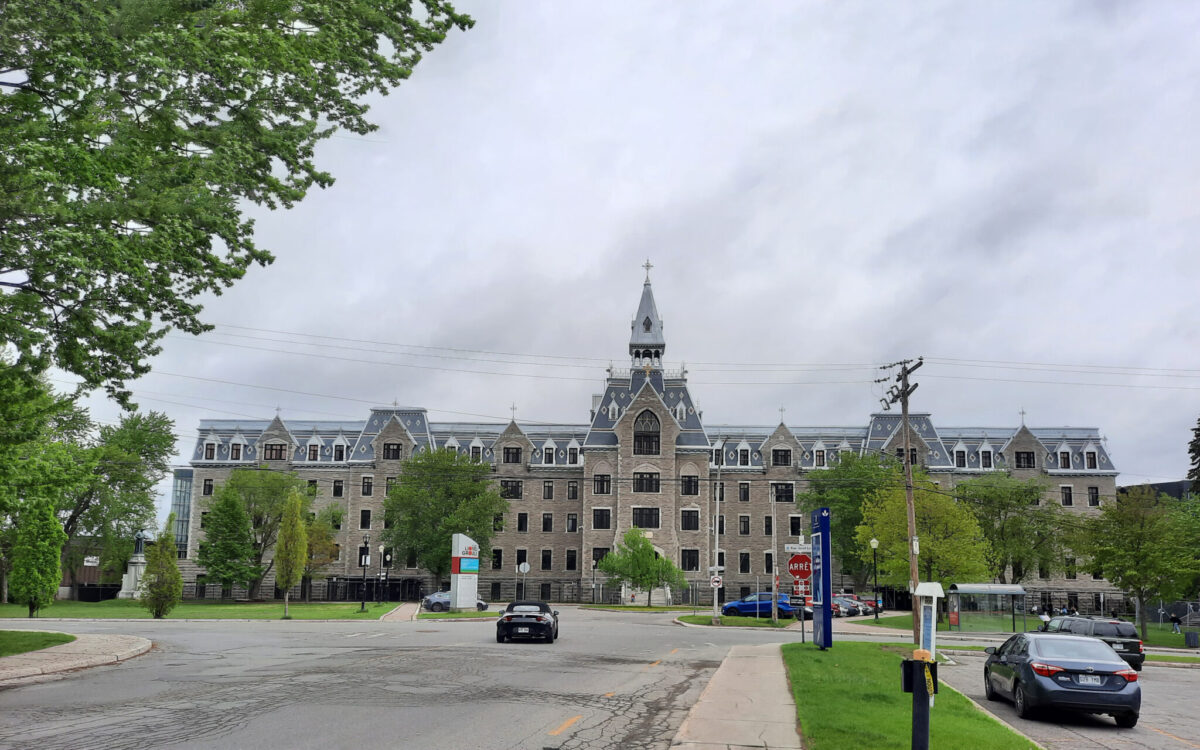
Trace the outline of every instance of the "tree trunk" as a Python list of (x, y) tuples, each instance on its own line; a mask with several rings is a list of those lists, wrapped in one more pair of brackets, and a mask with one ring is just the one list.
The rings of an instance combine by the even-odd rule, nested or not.
[(33, 619), (36, 615), (36, 607), (32, 600), (28, 605), (28, 617)]
[(285, 607), (284, 612), (284, 619), (290, 619), (289, 606), (290, 588), (285, 590), (284, 603)]
[(1145, 603), (1143, 599), (1139, 596), (1134, 596), (1141, 636), (1143, 641), (1147, 640), (1147, 632), (1148, 628)]
[(652, 592), (653, 588), (647, 590), (647, 600), (646, 604), (647, 608), (651, 607)]

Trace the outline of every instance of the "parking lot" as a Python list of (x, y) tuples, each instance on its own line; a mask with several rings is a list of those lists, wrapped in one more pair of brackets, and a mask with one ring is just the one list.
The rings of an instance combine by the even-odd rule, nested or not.
[(1143, 700), (1139, 724), (1131, 729), (1117, 729), (1111, 717), (1064, 713), (1043, 715), (1035, 720), (1020, 720), (1011, 703), (1004, 701), (990, 702), (984, 697), (983, 678), (984, 654), (952, 654), (955, 665), (944, 664), (939, 669), (939, 677), (952, 687), (973, 699), (987, 710), (1050, 750), (1089, 750), (1101, 748), (1108, 750), (1130, 750), (1136, 748), (1200, 749), (1200, 670), (1159, 666), (1149, 663), (1140, 674)]

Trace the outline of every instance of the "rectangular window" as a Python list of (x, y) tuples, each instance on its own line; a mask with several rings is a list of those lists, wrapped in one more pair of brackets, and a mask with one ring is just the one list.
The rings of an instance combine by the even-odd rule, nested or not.
[(204, 456), (205, 460), (214, 460), (215, 456), (215, 444), (209, 443), (205, 445)]
[(803, 516), (791, 515), (789, 518), (789, 532), (791, 536), (802, 536), (804, 533)]
[(360, 512), (360, 529), (371, 529), (371, 509), (362, 509)]
[(520, 480), (500, 480), (501, 491), (500, 493), (503, 499), (521, 499), (523, 494), (523, 482)]
[(503, 570), (503, 549), (492, 549), (492, 564), (491, 566), (493, 570)]
[(267, 444), (264, 448), (264, 460), (286, 460), (286, 446), (283, 444)]
[(344, 480), (333, 480), (332, 491), (332, 497), (344, 497)]
[(764, 516), (764, 535), (769, 536), (773, 534), (773, 516)]
[(566, 531), (569, 533), (574, 533), (578, 532), (578, 515), (575, 513), (568, 513), (566, 519)]
[(764, 558), (764, 572), (769, 575), (773, 574), (774, 569), (773, 558), (773, 553), (767, 551)]
[(241, 459), (241, 453), (242, 445), (238, 443), (235, 443), (230, 445), (230, 459), (236, 461)]
[(718, 550), (718, 561), (717, 566), (723, 568), (725, 565), (725, 550)]
[(543, 447), (542, 451), (543, 459), (543, 464), (551, 465), (555, 463), (555, 449), (552, 447)]
[(472, 446), (470, 449), (470, 457), (472, 461), (477, 463), (482, 460), (482, 446)]
[(363, 476), (361, 483), (361, 495), (364, 497), (372, 496), (373, 492), (373, 477), (369, 476)]
[(552, 570), (552, 550), (548, 549), (543, 549), (541, 552), (541, 570)]
[(992, 451), (983, 451), (980, 453), (981, 463), (981, 468), (988, 469), (992, 468), (993, 465), (992, 460)]
[(610, 550), (610, 548), (604, 547), (593, 547), (592, 554), (593, 562), (598, 563), (606, 557)]
[(717, 448), (713, 450), (713, 456), (712, 463), (715, 465), (723, 465), (724, 459), (723, 448)]
[(723, 514), (719, 516), (719, 528), (718, 533), (723, 536), (726, 532), (725, 514)]
[(660, 449), (660, 436), (657, 434), (643, 434), (635, 433), (633, 455), (659, 455)]
[(568, 448), (568, 463), (572, 465), (578, 464), (579, 450), (578, 448)]
[(595, 508), (593, 511), (593, 523), (592, 528), (595, 530), (606, 530), (611, 528), (611, 509), (607, 508)]
[(750, 502), (750, 482), (739, 482), (738, 487), (738, 500), (741, 502)]
[(1059, 453), (1059, 469), (1071, 469), (1070, 453), (1065, 451)]
[(1097, 468), (1097, 453), (1092, 451), (1085, 452), (1086, 468), (1093, 470)]
[(516, 549), (516, 565), (518, 566), (523, 563), (527, 562), (527, 549)]
[(1065, 578), (1069, 580), (1076, 579), (1077, 576), (1076, 571), (1076, 562), (1074, 558), (1065, 558)]
[(634, 472), (633, 492), (638, 493), (658, 493), (660, 490), (660, 474), (656, 472)]
[(521, 459), (522, 451), (521, 447), (505, 447), (503, 450), (503, 461), (507, 464), (517, 464), (521, 463)]
[(712, 489), (713, 498), (718, 502), (723, 502), (725, 499), (725, 482), (713, 482)]
[(579, 484), (577, 480), (571, 480), (567, 482), (567, 500), (579, 500)]
[(201, 530), (206, 528), (206, 517), (208, 514), (207, 510), (203, 512), (201, 512), (200, 525)]
[(750, 466), (750, 453), (749, 449), (739, 449), (738, 454), (738, 458), (739, 466)]
[(777, 467), (782, 466), (790, 466), (792, 462), (791, 451), (790, 449), (774, 449), (772, 452), (772, 465)]
[(307, 460), (311, 462), (318, 461), (319, 457), (319, 446), (315, 445), (308, 445), (308, 451)]
[[(1091, 575), (1093, 580), (1103, 580), (1103, 572), (1100, 570), (1094, 570)], [(1099, 608), (1096, 609), (1099, 611)]]
[(399, 460), (402, 456), (402, 445), (399, 443), (385, 443), (383, 446), (383, 460)]
[(1088, 505), (1090, 507), (1097, 507), (1100, 505), (1099, 488), (1097, 487), (1087, 487)]
[(596, 474), (594, 477), (594, 495), (607, 495), (611, 494), (611, 475), (605, 474)]
[(316, 494), (318, 490), (318, 484), (317, 480), (307, 480), (307, 486), (310, 495)]
[(695, 549), (683, 549), (681, 552), (681, 571), (690, 572), (699, 571), (699, 550)]
[(1015, 463), (1017, 469), (1032, 469), (1036, 468), (1034, 451), (1015, 451)]
[(750, 535), (750, 515), (739, 515), (739, 535)]
[(966, 451), (961, 450), (957, 450), (955, 453), (955, 464), (956, 468), (966, 468)]
[(341, 462), (345, 460), (345, 445), (335, 445), (333, 448), (333, 460), (337, 462)]
[(542, 532), (553, 532), (553, 513), (542, 513)]
[(577, 558), (577, 550), (573, 549), (568, 549), (566, 552), (566, 571), (574, 571), (578, 569)]
[(824, 467), (826, 463), (825, 457), (826, 455), (824, 450), (814, 450), (814, 467)]
[(202, 491), (202, 496), (212, 496), (214, 489), (214, 480), (210, 478), (203, 480)]
[(528, 532), (528, 513), (522, 512), (518, 513), (517, 522), (517, 531), (523, 533)]
[(554, 497), (554, 482), (547, 480), (543, 482), (543, 500), (552, 500)]
[(1073, 488), (1070, 486), (1060, 486), (1061, 500), (1061, 504), (1064, 506), (1073, 506)]
[(494, 514), (493, 519), (493, 531), (502, 531), (504, 527), (504, 518), (503, 514)]
[(681, 478), (680, 491), (681, 495), (690, 496), (695, 496), (699, 495), (699, 476), (687, 475)]
[(639, 528), (656, 529), (660, 527), (660, 512), (659, 508), (635, 507), (632, 510), (633, 526)]
[(775, 502), (783, 502), (790, 503), (794, 502), (794, 485), (790, 483), (771, 483), (772, 490)]
[(681, 530), (686, 531), (695, 531), (699, 530), (699, 510), (695, 509), (685, 509), (681, 511)]
[(1049, 579), (1049, 569), (1044, 565), (1039, 564), (1038, 573), (1039, 579)]
[(750, 573), (751, 569), (750, 553), (746, 552), (740, 552), (738, 556), (738, 572), (745, 574)]

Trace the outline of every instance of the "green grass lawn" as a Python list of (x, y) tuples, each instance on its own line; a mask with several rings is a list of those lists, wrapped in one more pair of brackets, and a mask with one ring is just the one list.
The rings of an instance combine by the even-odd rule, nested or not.
[(425, 620), (452, 619), (461, 619), (472, 618), (479, 619), (486, 618), (497, 619), (501, 610), (480, 611), (474, 610), (468, 610), (456, 613), (454, 612), (423, 612), (418, 615), (418, 619)]
[[(781, 647), (797, 707), (797, 715), (805, 748), (812, 750), (841, 750), (848, 747), (868, 747), (874, 750), (906, 750), (910, 747), (912, 698), (900, 690), (901, 661), (911, 650), (911, 646), (842, 642), (823, 652), (808, 644), (787, 644)], [(977, 750), (1025, 750), (1037, 747), (976, 707), (960, 694), (942, 684), (930, 717), (930, 748), (946, 750), (967, 747)], [(853, 706), (864, 720), (846, 721), (846, 706)]]
[(642, 612), (646, 613), (663, 612), (693, 611), (694, 607), (685, 605), (667, 606), (624, 605), (584, 604), (586, 605), (580, 605), (580, 609), (590, 610), (613, 611), (631, 612), (635, 613)]
[[(739, 616), (723, 616), (718, 617), (722, 626), (776, 627), (784, 628), (796, 621), (790, 618), (782, 618), (774, 625), (770, 617), (759, 618)], [(712, 614), (704, 615), (685, 615), (678, 618), (683, 623), (712, 626)]]
[(28, 631), (12, 631), (0, 630), (0, 657), (30, 652), (74, 641), (76, 636), (63, 633), (51, 633)]
[[(172, 610), (166, 619), (281, 619), (283, 615), (283, 602), (213, 602), (185, 601)], [(150, 614), (134, 600), (113, 600), (95, 603), (59, 601), (39, 611), (39, 617), (62, 618), (109, 618), (116, 619), (149, 618)], [(360, 603), (327, 602), (301, 603), (292, 602), (290, 606), (291, 619), (354, 619), (371, 620), (376, 619), (396, 607), (396, 603), (382, 604), (368, 604), (366, 613), (359, 613)], [(26, 618), (28, 613), (26, 607), (12, 604), (0, 605), (0, 618)]]

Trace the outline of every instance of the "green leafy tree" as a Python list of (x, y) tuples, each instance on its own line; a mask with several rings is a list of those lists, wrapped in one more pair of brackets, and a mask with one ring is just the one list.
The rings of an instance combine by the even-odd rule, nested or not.
[(293, 492), (301, 493), (305, 498), (304, 512), (308, 510), (310, 491), (303, 480), (293, 473), (273, 471), (265, 469), (236, 469), (221, 487), (238, 497), (251, 525), (253, 551), (251, 563), (255, 573), (248, 581), (248, 597), (253, 600), (259, 599), (262, 582), (275, 565), (274, 559), (267, 560), (268, 554), (276, 545), (287, 501)]
[(647, 592), (646, 607), (651, 606), (651, 591), (656, 587), (670, 586), (682, 589), (687, 587), (685, 574), (667, 558), (658, 555), (642, 529), (632, 527), (623, 536), (622, 542), (601, 560), (598, 566), (601, 571), (619, 583), (624, 583)]
[(28, 607), (29, 617), (36, 616), (37, 611), (50, 605), (54, 600), (61, 578), (61, 554), (65, 536), (51, 503), (43, 498), (27, 502), (18, 515), (12, 558), (11, 590), (15, 601)]
[[(307, 543), (308, 551), (303, 572), (303, 579), (310, 579), (318, 572), (338, 559), (339, 550), (336, 541), (336, 532), (343, 522), (343, 509), (337, 506), (331, 505), (323, 508), (309, 519), (307, 527)], [(307, 600), (311, 593), (311, 585), (305, 592)]]
[(1189, 444), (1189, 448), (1190, 468), (1187, 476), (1192, 482), (1191, 489), (1193, 493), (1200, 494), (1200, 418), (1198, 418), (1196, 426), (1192, 429), (1192, 438)]
[(1063, 513), (1057, 505), (1040, 505), (1045, 489), (1039, 480), (1019, 480), (1001, 471), (959, 483), (954, 489), (955, 496), (972, 511), (988, 544), (986, 560), (991, 578), (1001, 583), (1020, 583), (1039, 570), (1050, 570), (1059, 566), (1063, 557), (1065, 533)]
[(1175, 506), (1168, 496), (1157, 496), (1149, 486), (1138, 486), (1118, 495), (1114, 501), (1103, 505), (1099, 514), (1088, 520), (1079, 541), (1075, 545), (1076, 552), (1089, 559), (1093, 569), (1100, 570), (1109, 581), (1127, 593), (1137, 602), (1143, 640), (1147, 633), (1147, 602), (1157, 598), (1172, 599), (1189, 587), (1199, 569), (1194, 547), (1187, 544), (1196, 534), (1189, 514)]
[(217, 490), (204, 519), (205, 540), (199, 544), (197, 562), (205, 571), (206, 580), (219, 582), (224, 590), (238, 583), (247, 585), (258, 576), (258, 570), (253, 561), (253, 547), (250, 523), (239, 494), (226, 483)]
[[(938, 489), (922, 471), (914, 473), (914, 504), (919, 547), (918, 568), (922, 580), (943, 583), (979, 581), (988, 575), (987, 558), (989, 553), (987, 543), (975, 517), (969, 509)], [(900, 487), (879, 493), (865, 503), (863, 509), (863, 521), (857, 531), (862, 558), (871, 561), (869, 540), (873, 537), (879, 540), (879, 577), (890, 585), (906, 588), (910, 577), (908, 549), (907, 508), (904, 489)]]
[(384, 542), (402, 559), (415, 555), (418, 565), (432, 573), (440, 585), (450, 571), (452, 534), (464, 533), (479, 543), (481, 559), (489, 556), (495, 517), (508, 511), (508, 502), (502, 498), (490, 481), (491, 467), (452, 452), (439, 450), (417, 453), (405, 463), (401, 475), (384, 500), (386, 518), (391, 521), (391, 528), (383, 531)]
[(830, 508), (830, 534), (831, 550), (835, 559), (854, 575), (857, 587), (865, 586), (871, 570), (869, 553), (863, 564), (863, 550), (857, 536), (857, 529), (862, 524), (864, 503), (882, 492), (904, 486), (903, 471), (900, 463), (889, 457), (874, 453), (859, 456), (847, 453), (842, 455), (826, 470), (809, 472), (808, 477), (809, 490), (798, 497), (798, 501), (807, 512), (824, 506)]
[(152, 615), (154, 619), (163, 619), (182, 600), (183, 580), (176, 561), (177, 553), (176, 541), (172, 530), (175, 523), (175, 516), (172, 512), (146, 554), (147, 563), (140, 582), (138, 595), (139, 601)]
[(313, 185), (328, 187), (334, 178), (314, 164), (314, 145), (340, 129), (363, 135), (377, 128), (366, 119), (368, 95), (387, 92), (410, 76), (416, 63), (454, 28), (466, 29), (474, 22), (442, 0), (308, 0), (201, 0), (194, 2), (7, 0), (0, 5), (0, 48), (3, 52), (0, 105), (0, 288), (0, 341), (14, 345), (21, 366), (33, 373), (54, 364), (126, 402), (125, 381), (147, 372), (158, 342), (171, 327), (197, 334), (209, 328), (199, 320), (201, 294), (218, 294), (241, 278), (250, 265), (270, 263), (272, 256), (254, 244), (247, 205), (291, 208)]
[(306, 499), (298, 490), (292, 490), (287, 498), (274, 554), (276, 585), (284, 591), (284, 619), (290, 619), (289, 605), (291, 588), (301, 581), (309, 554), (306, 523), (304, 518)]

